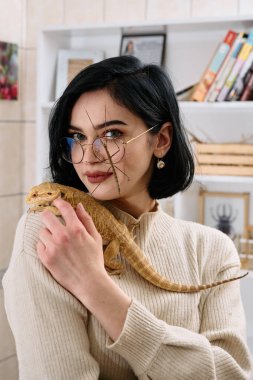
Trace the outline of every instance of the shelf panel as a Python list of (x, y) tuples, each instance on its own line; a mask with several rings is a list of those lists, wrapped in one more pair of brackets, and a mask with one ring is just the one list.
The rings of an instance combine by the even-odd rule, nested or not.
[(195, 175), (194, 178), (195, 182), (206, 183), (228, 183), (249, 184), (253, 184), (253, 177), (237, 176), (221, 176), (215, 175), (217, 176), (211, 175)]
[(84, 23), (83, 25), (55, 26), (50, 26), (43, 29), (43, 33), (64, 33), (65, 36), (70, 35), (79, 35), (85, 32), (98, 30), (100, 34), (102, 29), (107, 30), (115, 28), (116, 29), (118, 28), (123, 31), (126, 29), (129, 31), (129, 29), (149, 28), (151, 27), (155, 28), (158, 27), (179, 28), (181, 29), (185, 27), (188, 29), (192, 28), (195, 29), (209, 29), (213, 25), (215, 29), (220, 24), (227, 24), (236, 23), (234, 24), (247, 23), (252, 24), (253, 18), (253, 14), (248, 15), (241, 15), (222, 17), (207, 17), (203, 18), (197, 17), (186, 18), (172, 19), (166, 19), (138, 21), (125, 22), (101, 23), (96, 23), (94, 27), (94, 23)]
[[(57, 53), (59, 49), (86, 49), (95, 48), (103, 50), (106, 58), (119, 54), (120, 39), (123, 33), (133, 33), (137, 30), (141, 33), (163, 31), (167, 34), (165, 65), (171, 75), (172, 81), (176, 90), (184, 88), (198, 81), (203, 68), (210, 57), (210, 52), (214, 50), (228, 28), (247, 31), (253, 27), (253, 14), (237, 16), (200, 18), (188, 18), (138, 21), (130, 22), (90, 24), (86, 23), (82, 25), (49, 26), (43, 29), (40, 35), (38, 50), (39, 54), (38, 99), (38, 129), (42, 136), (39, 140), (41, 149), (38, 155), (38, 164), (41, 170), (43, 158), (48, 150), (47, 136), (43, 135), (50, 111), (54, 105), (55, 83), (55, 78), (57, 59)], [(253, 102), (237, 102), (205, 103), (187, 102), (181, 101), (180, 107), (186, 120), (185, 124), (193, 133), (197, 134), (199, 130), (209, 131), (213, 140), (222, 141), (222, 132), (226, 138), (240, 139), (239, 130), (248, 134), (252, 134), (252, 121)], [(199, 180), (207, 182), (234, 183), (253, 184), (253, 178), (221, 176), (196, 176)], [(188, 64), (187, 71), (185, 67), (186, 60)]]
[(179, 101), (179, 105), (180, 105), (182, 111), (199, 112), (203, 112), (203, 111), (207, 112), (228, 111), (248, 111), (253, 112), (253, 101), (248, 101), (242, 102), (244, 101), (224, 102), (199, 102), (183, 101)]

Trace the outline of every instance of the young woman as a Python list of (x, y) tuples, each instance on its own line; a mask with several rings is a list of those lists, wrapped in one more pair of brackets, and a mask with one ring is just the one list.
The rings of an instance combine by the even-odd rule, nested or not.
[[(12, 258), (3, 282), (7, 315), (15, 338), (21, 380), (40, 380), (149, 379), (158, 380), (249, 379), (250, 358), (245, 339), (245, 321), (240, 295), (239, 280), (203, 291), (192, 293), (174, 293), (154, 286), (144, 279), (120, 256), (125, 269), (121, 275), (111, 275), (104, 269), (103, 242), (92, 220), (80, 204), (75, 210), (61, 198), (53, 202), (62, 214), (61, 220), (49, 211), (22, 216), (18, 226)], [(231, 240), (221, 232), (198, 224), (174, 219), (162, 211), (157, 201), (183, 190), (191, 183), (194, 171), (193, 159), (180, 119), (179, 109), (172, 84), (162, 69), (153, 65), (144, 65), (134, 57), (124, 56), (108, 59), (90, 66), (77, 75), (67, 88), (55, 106), (50, 122), (50, 167), (53, 181), (75, 187), (89, 193), (106, 207), (133, 232), (136, 241), (153, 267), (171, 281), (183, 284), (204, 284), (237, 276), (240, 267), (238, 255)]]

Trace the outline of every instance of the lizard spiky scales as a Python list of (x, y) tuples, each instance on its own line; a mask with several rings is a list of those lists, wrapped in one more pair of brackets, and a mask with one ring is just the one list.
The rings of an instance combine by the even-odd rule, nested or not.
[(45, 182), (32, 188), (26, 198), (26, 202), (30, 206), (29, 211), (38, 212), (48, 209), (52, 211), (55, 215), (60, 215), (59, 211), (52, 203), (56, 198), (60, 197), (67, 201), (75, 208), (80, 201), (86, 210), (92, 218), (97, 229), (104, 241), (109, 243), (104, 253), (105, 267), (110, 271), (116, 273), (120, 273), (123, 269), (122, 265), (117, 262), (117, 256), (120, 250), (122, 254), (136, 272), (146, 280), (156, 286), (163, 289), (174, 292), (196, 292), (213, 287), (242, 278), (247, 274), (210, 284), (200, 285), (188, 285), (173, 283), (157, 272), (148, 261), (142, 251), (134, 241), (129, 231), (125, 225), (114, 217), (110, 211), (100, 204), (93, 198), (89, 195), (75, 188), (55, 183)]

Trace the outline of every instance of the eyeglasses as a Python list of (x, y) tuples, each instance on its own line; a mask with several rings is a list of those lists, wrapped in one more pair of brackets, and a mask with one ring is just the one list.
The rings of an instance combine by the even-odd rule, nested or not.
[(86, 148), (91, 145), (93, 152), (94, 156), (98, 159), (99, 162), (110, 163), (110, 161), (115, 164), (122, 160), (125, 153), (126, 145), (147, 133), (157, 126), (158, 124), (156, 125), (125, 142), (119, 138), (103, 137), (98, 137), (90, 144), (81, 143), (80, 141), (70, 137), (63, 137), (60, 142), (61, 155), (63, 159), (72, 164), (78, 164), (82, 162)]

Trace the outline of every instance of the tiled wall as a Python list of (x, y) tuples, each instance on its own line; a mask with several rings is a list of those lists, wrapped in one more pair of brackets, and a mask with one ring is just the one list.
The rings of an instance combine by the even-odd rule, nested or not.
[[(23, 209), (24, 199), (23, 195), (35, 181), (35, 136), (36, 114), (36, 56), (38, 31), (48, 25), (73, 25), (86, 23), (117, 22), (124, 20), (134, 21), (184, 18), (199, 17), (203, 18), (212, 16), (217, 17), (229, 15), (247, 14), (253, 14), (253, 0), (95, 0), (0, 0), (0, 40), (19, 44), (19, 68), (20, 96), (18, 101), (0, 101), (0, 170), (1, 174), (0, 187), (0, 280), (10, 258), (15, 227)], [(3, 292), (0, 285), (0, 379), (13, 380), (18, 378), (14, 342), (5, 315), (3, 305)]]

